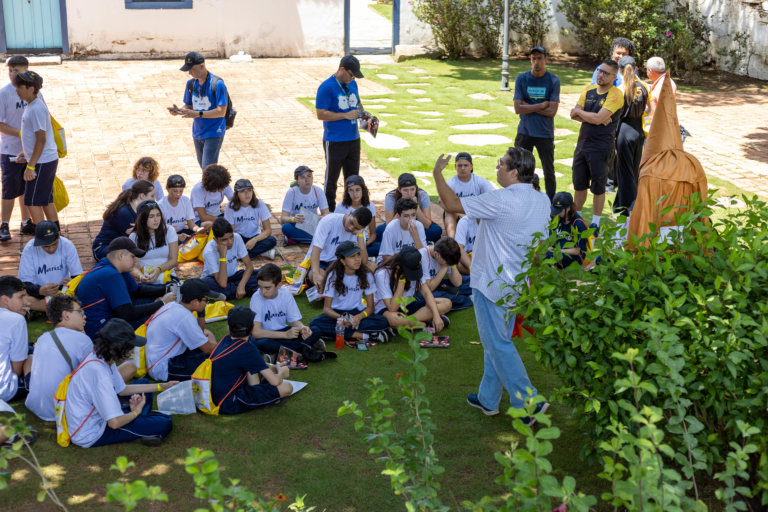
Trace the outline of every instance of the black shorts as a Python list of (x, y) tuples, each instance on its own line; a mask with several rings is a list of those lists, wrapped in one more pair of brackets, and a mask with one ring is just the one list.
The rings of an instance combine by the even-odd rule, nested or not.
[(46, 206), (53, 202), (53, 184), (58, 164), (58, 159), (49, 162), (35, 165), (36, 177), (34, 180), (25, 182), (24, 204), (28, 206)]
[(609, 166), (612, 165), (614, 150), (590, 152), (584, 152), (578, 149), (574, 154), (572, 169), (572, 180), (575, 191), (582, 191), (588, 189), (595, 195), (601, 195), (605, 193), (605, 187)]
[(2, 154), (0, 157), (0, 167), (2, 171), (2, 199), (10, 200), (24, 195), (25, 189), (25, 182), (23, 179), (23, 174), (27, 164), (25, 163), (17, 163), (10, 160), (11, 156), (15, 158), (16, 155), (10, 155)]

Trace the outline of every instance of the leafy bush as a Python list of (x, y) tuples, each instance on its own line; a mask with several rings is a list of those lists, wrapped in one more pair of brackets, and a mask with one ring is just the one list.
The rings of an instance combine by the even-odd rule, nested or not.
[(606, 0), (560, 0), (559, 7), (568, 21), (574, 28), (574, 34), (581, 44), (585, 52), (599, 59), (607, 58), (612, 39), (619, 36), (629, 38), (635, 45), (638, 64), (642, 67), (648, 58), (657, 55), (663, 57), (673, 72), (693, 76), (696, 71), (709, 62), (709, 41), (710, 31), (695, 2), (684, 0), (669, 2), (662, 0), (628, 0), (621, 2), (613, 2)]
[(550, 24), (552, 17), (549, 11), (550, 3), (545, 0), (510, 0), (509, 4), (510, 18), (510, 29), (519, 35), (513, 42), (523, 51), (528, 51), (531, 47), (544, 44), (545, 37), (550, 29)]
[[(588, 273), (576, 265), (559, 272), (550, 260), (542, 259), (548, 245), (553, 246), (555, 236), (530, 252), (529, 287), (522, 287), (516, 311), (526, 316), (526, 322), (536, 333), (525, 340), (537, 359), (564, 382), (559, 395), (582, 412), (580, 422), (594, 440), (625, 435), (614, 426), (641, 423), (623, 403), (620, 395), (632, 386), (626, 379), (617, 380), (624, 372), (627, 360), (616, 356), (636, 349), (632, 371), (642, 377), (636, 409), (663, 434), (669, 448), (660, 452), (678, 467), (697, 496), (696, 479), (704, 474), (715, 476), (727, 486), (720, 494), (736, 503), (741, 496), (753, 501), (756, 508), (768, 504), (768, 355), (768, 302), (765, 298), (768, 281), (768, 205), (756, 198), (746, 199), (745, 209), (728, 212), (720, 221), (711, 221), (715, 202), (695, 203), (691, 210), (676, 214), (676, 225), (687, 227), (668, 243), (645, 237), (649, 247), (627, 252), (611, 243), (616, 230), (604, 225), (594, 247), (604, 262)], [(591, 457), (622, 449), (622, 446), (584, 445), (583, 454)]]
[(470, 42), (470, 28), (467, 22), (469, 17), (466, 0), (413, 0), (413, 11), (418, 20), (430, 25), (437, 44), (441, 51), (450, 59), (457, 59), (461, 57)]
[(477, 45), (481, 58), (496, 58), (500, 56), (502, 48), (502, 36), (504, 6), (502, 0), (467, 0), (467, 11), (468, 17), (466, 21), (472, 38)]

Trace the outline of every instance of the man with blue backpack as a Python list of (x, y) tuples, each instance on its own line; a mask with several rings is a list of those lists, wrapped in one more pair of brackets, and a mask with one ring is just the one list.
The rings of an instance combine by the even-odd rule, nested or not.
[(179, 70), (187, 72), (192, 78), (187, 81), (184, 96), (184, 105), (182, 109), (174, 105), (167, 108), (171, 114), (193, 119), (192, 131), (198, 161), (202, 170), (210, 164), (218, 162), (218, 157), (226, 129), (232, 127), (236, 113), (233, 107), (224, 81), (207, 70), (204, 56), (198, 52), (191, 52), (186, 55), (184, 64)]

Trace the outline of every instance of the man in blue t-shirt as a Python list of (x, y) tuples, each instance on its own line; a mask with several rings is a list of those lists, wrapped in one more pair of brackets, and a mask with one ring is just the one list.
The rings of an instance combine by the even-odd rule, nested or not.
[[(635, 48), (633, 44), (629, 39), (622, 37), (618, 37), (613, 39), (610, 52), (611, 56), (610, 58), (618, 64), (620, 59), (625, 56), (634, 56)], [(617, 87), (621, 86), (623, 83), (623, 76), (619, 73), (613, 81), (613, 85)], [(593, 73), (590, 84), (596, 84), (599, 66), (598, 66)]]
[(126, 236), (116, 238), (110, 243), (107, 250), (107, 256), (98, 261), (95, 266), (84, 274), (76, 290), (76, 294), (86, 315), (85, 332), (91, 338), (113, 317), (122, 318), (137, 327), (164, 304), (175, 300), (175, 293), (165, 293), (164, 285), (138, 284), (129, 272), (137, 265), (138, 258), (144, 257), (145, 251), (140, 249)]
[(559, 78), (546, 70), (548, 57), (547, 50), (541, 46), (534, 46), (529, 53), (532, 70), (518, 75), (515, 82), (514, 103), (515, 112), (521, 116), (514, 145), (532, 152), (535, 147), (542, 165), (545, 181), (545, 190), (551, 201), (556, 193), (556, 181), (554, 167), (554, 118), (559, 106), (560, 83)]
[(360, 139), (358, 129), (358, 118), (367, 114), (362, 107), (355, 78), (363, 78), (358, 59), (350, 54), (341, 59), (337, 72), (324, 81), (318, 89), (316, 96), (316, 117), (323, 122), (324, 131), (323, 138), (326, 162), (325, 183), (325, 193), (330, 211), (333, 212), (337, 203), (336, 194), (339, 172), (343, 171), (344, 181), (350, 176), (359, 174), (360, 150)]
[(198, 161), (201, 169), (205, 169), (209, 164), (218, 163), (219, 152), (222, 144), (226, 129), (225, 117), (228, 103), (228, 92), (223, 80), (209, 72), (206, 67), (203, 55), (197, 52), (191, 52), (186, 55), (184, 64), (179, 70), (187, 72), (192, 78), (188, 80), (185, 88), (183, 108), (178, 108), (175, 104), (167, 109), (171, 114), (193, 119), (192, 131)]

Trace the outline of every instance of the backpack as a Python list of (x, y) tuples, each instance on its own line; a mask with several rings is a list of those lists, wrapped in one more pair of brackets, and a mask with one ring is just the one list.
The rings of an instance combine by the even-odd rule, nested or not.
[(243, 339), (224, 350), (219, 355), (213, 356), (224, 338), (222, 338), (213, 350), (207, 359), (200, 364), (191, 376), (193, 393), (197, 408), (203, 413), (215, 416), (219, 415), (219, 409), (221, 405), (228, 396), (244, 382), (247, 377), (247, 372), (242, 376), (219, 402), (215, 405), (211, 393), (211, 384), (212, 362), (217, 360), (233, 352), (238, 348), (248, 342), (247, 338)]
[[(136, 375), (139, 379), (143, 377), (172, 351), (178, 344), (182, 340), (179, 336), (174, 343), (163, 356), (161, 356), (152, 366), (147, 367), (145, 346), (134, 347), (134, 352), (131, 360), (137, 368)], [(151, 321), (161, 314), (162, 314), (168, 311), (167, 309), (160, 313), (156, 312), (144, 323), (135, 330), (135, 334), (142, 337), (146, 337), (147, 327)]]
[(67, 156), (67, 148), (65, 132), (64, 128), (52, 117), (54, 116), (50, 116), (54, 137), (54, 141), (55, 141), (59, 158), (63, 158)]
[[(227, 96), (227, 106), (224, 118), (225, 120), (225, 125), (227, 130), (233, 127), (237, 112), (233, 105), (230, 93)], [(212, 74), (210, 86), (212, 95), (214, 100), (214, 105), (216, 102), (216, 87), (220, 79), (218, 76)], [(187, 89), (191, 97), (193, 94), (193, 84), (195, 79), (190, 79), (187, 83)]]
[(62, 380), (54, 394), (56, 423), (57, 438), (57, 442), (60, 446), (65, 447), (69, 446), (71, 439), (82, 427), (87, 421), (95, 410), (95, 405), (91, 410), (83, 421), (74, 432), (70, 436), (65, 413), (65, 408), (68, 389), (72, 377), (86, 364), (92, 362), (97, 362), (103, 364), (101, 361), (94, 359), (87, 359), (88, 354), (81, 363)]

